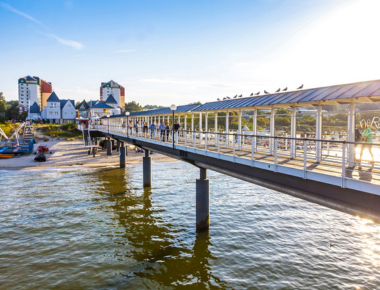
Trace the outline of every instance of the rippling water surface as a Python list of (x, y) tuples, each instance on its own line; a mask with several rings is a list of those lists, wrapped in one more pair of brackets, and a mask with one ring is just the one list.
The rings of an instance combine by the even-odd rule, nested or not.
[(380, 225), (363, 220), (267, 189), (213, 172), (209, 172), (211, 192), (211, 229), (209, 233), (195, 234), (195, 180), (200, 172), (196, 168), (181, 162), (153, 163), (153, 189), (142, 190), (142, 164), (130, 165), (125, 169), (95, 169), (74, 168), (69, 171), (55, 168), (36, 171), (0, 171), (0, 289), (79, 289), (83, 288), (104, 289), (169, 289), (173, 288), (206, 289), (357, 289), (380, 289)]

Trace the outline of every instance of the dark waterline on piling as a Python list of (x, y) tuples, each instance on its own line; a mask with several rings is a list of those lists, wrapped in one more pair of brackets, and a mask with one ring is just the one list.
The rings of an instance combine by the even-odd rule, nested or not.
[(130, 165), (125, 169), (103, 169), (99, 170), (79, 168), (75, 170), (46, 169), (39, 171), (0, 171), (0, 289), (43, 288), (91, 288), (100, 289), (111, 288), (138, 289), (173, 288), (186, 285), (192, 288), (275, 289), (283, 288), (288, 289), (354, 289), (358, 286), (365, 289), (379, 288), (380, 244), (380, 225), (372, 223), (282, 194), (209, 171), (211, 227), (210, 233), (195, 234), (195, 179), (199, 177), (199, 169), (181, 162), (159, 163), (153, 162), (153, 186), (151, 190), (142, 190), (142, 164)]

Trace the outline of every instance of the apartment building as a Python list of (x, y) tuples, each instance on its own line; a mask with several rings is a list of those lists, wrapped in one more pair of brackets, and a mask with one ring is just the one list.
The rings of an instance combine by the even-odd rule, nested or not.
[(18, 79), (19, 103), (19, 107), (20, 111), (24, 111), (29, 112), (30, 107), (35, 103), (41, 108), (45, 107), (47, 105), (46, 101), (52, 92), (52, 84), (41, 79), (41, 78), (35, 76), (31, 77), (29, 74), (28, 76)]
[(107, 101), (110, 96), (112, 96), (118, 105), (115, 107), (119, 107), (123, 110), (124, 110), (125, 104), (125, 88), (114, 81), (112, 80), (108, 82), (103, 82), (101, 83), (100, 92), (100, 101)]

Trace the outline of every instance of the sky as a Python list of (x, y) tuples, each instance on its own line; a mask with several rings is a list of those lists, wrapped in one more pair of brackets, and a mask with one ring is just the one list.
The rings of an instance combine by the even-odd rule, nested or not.
[(114, 80), (126, 88), (126, 102), (135, 101), (143, 105), (150, 104), (169, 106), (173, 104), (181, 105), (199, 101), (203, 103), (238, 94), (245, 96), (266, 90), (272, 92), (280, 88), (295, 89), (302, 84), (307, 88), (362, 81), (380, 79), (380, 69), (378, 22), (379, 0), (214, 0), (202, 1), (194, 0), (126, 1), (98, 1), (62, 1), (36, 0), (32, 1), (0, 0), (0, 90), (7, 100), (18, 100), (18, 79), (27, 75), (37, 76), (53, 84), (54, 90), (61, 99), (88, 100), (98, 100), (100, 83)]

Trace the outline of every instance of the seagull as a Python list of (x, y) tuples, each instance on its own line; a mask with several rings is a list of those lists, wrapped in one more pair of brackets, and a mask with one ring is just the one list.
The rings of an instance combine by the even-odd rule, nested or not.
[(287, 91), (287, 86), (284, 90), (283, 88), (283, 91)]
[(223, 100), (227, 99), (225, 98), (227, 97), (223, 98)]
[(253, 96), (253, 94), (252, 92), (250, 96)]
[(217, 101), (220, 101), (220, 98), (218, 98)]
[(227, 99), (232, 99), (229, 97), (227, 97)]
[(241, 95), (243, 94), (239, 95), (240, 99), (243, 95)]
[(233, 98), (237, 98), (237, 95), (233, 97)]
[(264, 92), (265, 94), (269, 94), (269, 91), (268, 93), (265, 89)]
[(280, 88), (275, 92), (280, 92), (281, 89)]
[(333, 245), (330, 241), (330, 248), (335, 246), (334, 245), (334, 243)]
[(296, 89), (302, 89), (303, 87), (303, 83), (301, 86)]
[(260, 94), (260, 90), (259, 92), (254, 95), (259, 95)]

